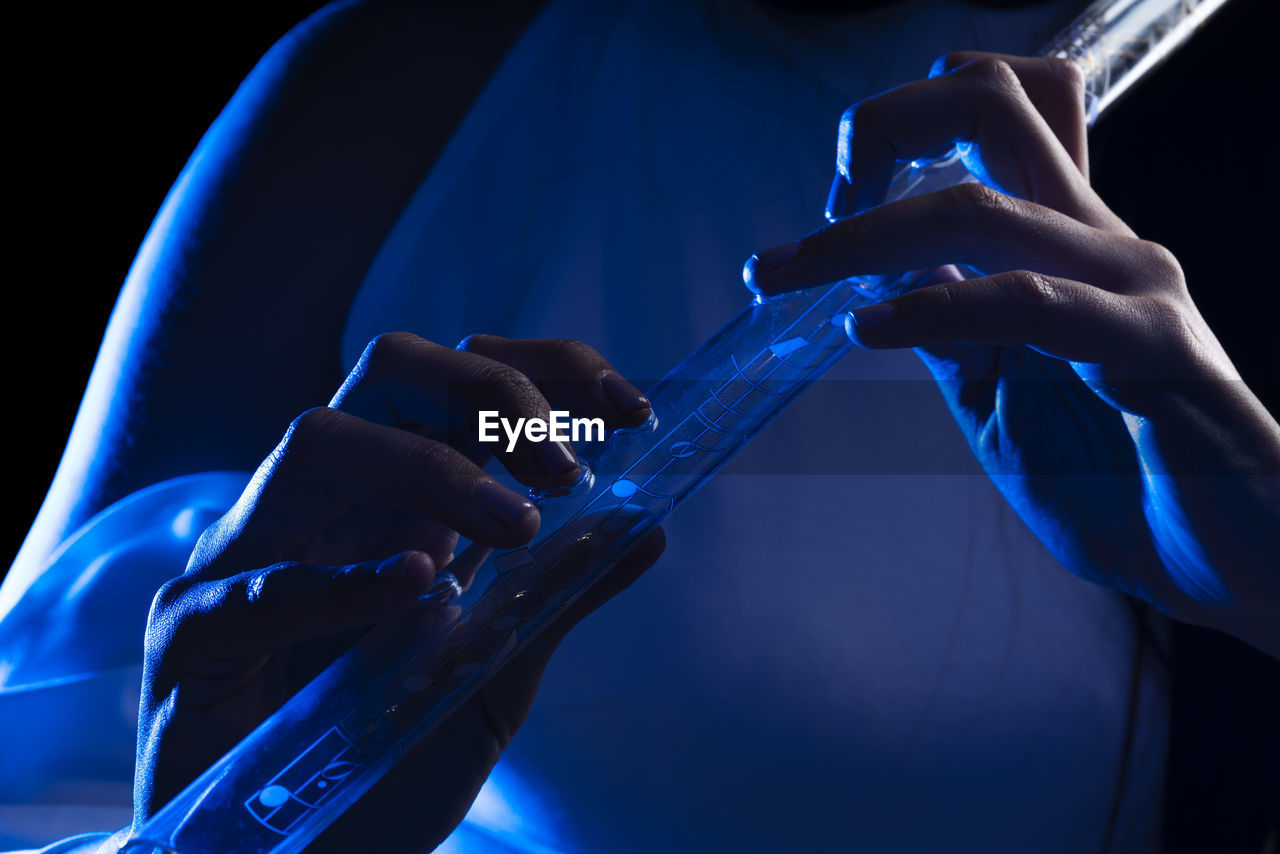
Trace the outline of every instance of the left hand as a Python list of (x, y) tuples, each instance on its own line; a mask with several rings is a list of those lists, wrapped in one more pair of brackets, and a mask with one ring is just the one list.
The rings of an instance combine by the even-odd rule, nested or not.
[[(316, 407), (296, 418), (231, 510), (202, 534), (185, 572), (159, 588), (148, 623), (135, 784), (135, 825), (140, 833), (147, 819), (379, 621), (399, 611), (429, 589), (441, 567), (468, 585), (477, 567), (472, 551), (453, 556), (460, 534), (480, 546), (507, 550), (530, 542), (541, 524), (537, 507), (484, 472), (491, 451), (523, 485), (541, 489), (570, 486), (582, 471), (568, 443), (527, 441), (489, 448), (476, 442), (476, 413), (493, 408), (509, 418), (543, 418), (557, 406), (616, 427), (637, 426), (649, 416), (649, 403), (595, 351), (581, 342), (471, 336), (454, 350), (404, 333), (388, 333), (372, 341), (329, 407)], [(378, 840), (378, 851), (432, 851), (462, 819), (485, 778), (529, 712), (543, 671), (560, 641), (575, 624), (633, 581), (658, 558), (666, 541), (658, 528), (425, 738), (307, 849), (314, 852), (349, 850), (361, 840)], [(432, 632), (458, 615), (450, 605), (425, 629)]]
[[(943, 74), (888, 91), (851, 107), (841, 119), (837, 178), (827, 212), (834, 222), (796, 242), (759, 253), (747, 262), (746, 281), (758, 293), (773, 294), (861, 275), (924, 271), (921, 283), (933, 285), (853, 312), (846, 325), (854, 342), (869, 348), (915, 347), (934, 376), (975, 455), (1021, 517), (1062, 563), (1078, 575), (1141, 597), (1173, 617), (1230, 631), (1275, 654), (1280, 654), (1280, 573), (1280, 427), (1251, 393), (1191, 300), (1178, 261), (1163, 247), (1138, 239), (1089, 185), (1081, 77), (1072, 64), (1055, 60), (954, 53), (939, 63)], [(968, 184), (880, 206), (897, 161), (938, 153), (957, 140), (972, 142), (976, 170), (990, 186)]]

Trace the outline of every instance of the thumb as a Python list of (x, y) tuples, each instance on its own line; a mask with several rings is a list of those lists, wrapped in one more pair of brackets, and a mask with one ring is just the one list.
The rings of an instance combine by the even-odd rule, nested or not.
[(188, 587), (165, 609), (163, 591), (155, 607), (168, 611), (168, 619), (155, 622), (172, 626), (170, 652), (189, 662), (195, 656), (214, 658), (221, 668), (232, 669), (302, 641), (319, 638), (373, 623), (429, 591), (435, 579), (435, 566), (429, 555), (409, 550), (382, 561), (324, 568), (289, 561)]

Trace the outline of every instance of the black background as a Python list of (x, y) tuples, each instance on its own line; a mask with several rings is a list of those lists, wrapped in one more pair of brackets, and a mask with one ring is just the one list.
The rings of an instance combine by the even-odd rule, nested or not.
[(275, 41), (324, 2), (269, 2), (84, 5), (82, 9), (52, 3), (28, 8), (24, 22), (9, 32), (10, 40), (25, 41), (36, 50), (11, 70), (9, 89), (15, 99), (9, 125), (11, 172), (18, 186), (10, 204), (20, 218), (20, 238), (10, 245), (3, 344), (8, 389), (5, 398), (6, 443), (11, 453), (6, 489), (9, 498), (0, 536), (4, 571), (8, 568), (50, 484), (77, 409), (115, 298), (147, 228), (191, 152), (245, 75)]

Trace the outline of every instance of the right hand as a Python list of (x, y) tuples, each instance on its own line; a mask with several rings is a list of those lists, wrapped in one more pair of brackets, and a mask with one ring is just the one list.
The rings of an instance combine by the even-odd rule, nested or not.
[[(747, 264), (747, 281), (759, 293), (774, 294), (860, 275), (918, 271), (914, 291), (853, 311), (846, 327), (855, 342), (867, 348), (914, 347), (934, 377), (972, 451), (1014, 510), (1061, 563), (1079, 576), (1141, 598), (1173, 618), (1228, 632), (1280, 656), (1280, 580), (1274, 560), (1280, 519), (1280, 427), (1244, 382), (1197, 309), (1176, 259), (1166, 249), (1138, 238), (1090, 186), (1080, 70), (1065, 60), (958, 53), (942, 58), (933, 77), (889, 90), (850, 107), (842, 118), (837, 149), (838, 177), (827, 206), (831, 224), (788, 245), (761, 252)], [(955, 140), (972, 143), (968, 167), (990, 185), (966, 184), (880, 205), (899, 160), (927, 156)]]
[[(430, 589), (438, 569), (449, 568), (459, 534), (487, 547), (512, 548), (530, 541), (540, 526), (538, 511), (525, 497), (502, 486), (482, 470), (490, 448), (520, 481), (537, 489), (570, 485), (581, 472), (571, 447), (552, 442), (486, 445), (476, 443), (476, 411), (497, 410), (506, 418), (548, 417), (549, 397), (576, 417), (600, 417), (608, 427), (636, 426), (649, 416), (649, 402), (591, 348), (577, 342), (471, 337), (452, 350), (402, 332), (375, 338), (330, 405), (301, 414), (257, 471), (236, 505), (202, 535), (185, 573), (160, 588), (148, 624), (135, 789), (135, 828), (254, 728), (353, 642), (365, 628)], [(312, 850), (340, 850), (360, 839), (379, 839), (380, 850), (429, 850), (442, 841), (465, 814), (485, 778), (529, 711), (542, 671), (566, 631), (651, 566), (664, 548), (660, 529), (643, 542), (606, 577), (412, 752), (315, 842)]]

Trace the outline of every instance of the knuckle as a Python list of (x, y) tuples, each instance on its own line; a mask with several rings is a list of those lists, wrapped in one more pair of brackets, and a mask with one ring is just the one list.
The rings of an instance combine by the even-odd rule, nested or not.
[(893, 106), (892, 99), (895, 94), (891, 91), (866, 99), (853, 105), (846, 111), (847, 119), (842, 125), (851, 142), (861, 150), (873, 145), (883, 145), (886, 137), (886, 130), (892, 123)]
[(944, 54), (936, 59), (931, 67), (930, 76), (935, 76), (953, 71), (973, 59), (972, 54), (960, 51), (952, 51)]
[(150, 613), (149, 622), (153, 623), (170, 621), (179, 609), (181, 597), (189, 585), (180, 577), (175, 577), (165, 582), (158, 588), (153, 598)]
[(241, 596), (250, 609), (268, 609), (278, 602), (288, 601), (287, 581), (285, 569), (290, 565), (282, 563), (259, 569), (238, 580), (236, 584), (236, 595)]
[(842, 117), (842, 124), (851, 131), (856, 127), (860, 126), (864, 127), (876, 124), (882, 118), (884, 105), (881, 96), (874, 96), (853, 104), (846, 109)]
[(493, 385), (504, 395), (526, 394), (527, 389), (532, 388), (532, 382), (519, 370), (509, 365), (498, 362), (491, 362), (478, 367), (476, 371), (476, 379), (480, 382)]
[(147, 658), (161, 665), (174, 654), (175, 649), (179, 649), (192, 632), (192, 614), (187, 601), (188, 593), (192, 586), (190, 579), (179, 576), (167, 581), (158, 588), (152, 600), (144, 636)]
[(1185, 359), (1195, 359), (1204, 349), (1204, 343), (1190, 313), (1181, 301), (1166, 295), (1137, 297), (1138, 310), (1151, 340), (1161, 342), (1161, 350)]
[(848, 107), (841, 113), (838, 124), (838, 133), (842, 136), (849, 135), (852, 131), (861, 103), (855, 103)]
[(952, 322), (959, 297), (956, 292), (955, 283), (945, 283), (925, 288), (908, 295), (902, 302), (910, 306), (907, 300), (918, 299), (919, 304), (912, 313), (915, 324), (925, 333), (934, 334)]
[(1188, 329), (1186, 314), (1177, 302), (1162, 296), (1146, 296), (1137, 298), (1140, 312), (1149, 327), (1161, 337), (1181, 337)]
[(885, 95), (878, 95), (853, 104), (842, 113), (839, 128), (839, 138), (846, 148), (853, 147), (864, 149), (875, 139), (879, 137), (877, 129), (883, 127), (886, 112)]
[(954, 283), (945, 283), (926, 288), (918, 292), (923, 297), (928, 298), (931, 302), (931, 310), (938, 313), (949, 312), (954, 309), (957, 297)]
[(1038, 307), (1051, 307), (1061, 303), (1065, 296), (1055, 280), (1033, 271), (1017, 270), (1007, 274), (1005, 281), (1006, 285), (1017, 297)]
[(960, 70), (979, 85), (993, 89), (1005, 94), (1020, 92), (1022, 88), (1017, 74), (1009, 64), (1003, 60), (993, 57), (982, 57), (966, 63)]
[(342, 416), (338, 410), (328, 407), (314, 407), (302, 413), (291, 422), (283, 437), (259, 467), (254, 477), (255, 482), (261, 479), (264, 483), (273, 476), (289, 469), (307, 466), (306, 460), (313, 460), (336, 431), (336, 425)]
[(304, 447), (310, 447), (332, 432), (336, 423), (341, 417), (338, 410), (325, 406), (309, 408), (292, 421), (280, 446), (282, 451)]
[(600, 359), (599, 355), (593, 347), (577, 339), (556, 339), (552, 345), (552, 353), (556, 359), (572, 365), (590, 364)]
[(497, 340), (498, 336), (481, 333), (474, 333), (464, 337), (454, 348), (460, 351), (477, 353), (487, 350), (489, 346)]
[(1163, 245), (1149, 241), (1138, 241), (1139, 245), (1138, 255), (1142, 268), (1148, 276), (1153, 277), (1161, 282), (1175, 281), (1179, 283), (1183, 281), (1183, 272), (1179, 262), (1172, 252)]
[(500, 362), (492, 362), (478, 368), (476, 380), (480, 385), (490, 387), (499, 409), (518, 414), (531, 415), (544, 413), (547, 409), (546, 402), (534, 382), (518, 369)]
[(964, 183), (941, 191), (946, 201), (956, 209), (958, 214), (963, 217), (976, 216), (984, 217), (1006, 213), (1011, 209), (1011, 202), (1008, 196), (983, 184), (977, 183)]
[(1074, 95), (1084, 89), (1085, 83), (1084, 73), (1078, 64), (1068, 59), (1057, 57), (1049, 57), (1044, 59), (1044, 63), (1049, 72), (1049, 79), (1063, 91)]
[(893, 148), (884, 130), (887, 119), (887, 103), (883, 100), (890, 92), (851, 105), (842, 114), (839, 126), (837, 145), (837, 170), (847, 178), (852, 178), (854, 169), (861, 165), (874, 164), (887, 153), (894, 154)]
[(410, 456), (410, 463), (433, 480), (447, 480), (449, 476), (459, 473), (461, 455), (445, 443), (426, 440), (416, 445)]
[(387, 332), (375, 336), (366, 346), (359, 361), (367, 373), (376, 374), (389, 364), (399, 361), (423, 343), (423, 339), (409, 332)]

